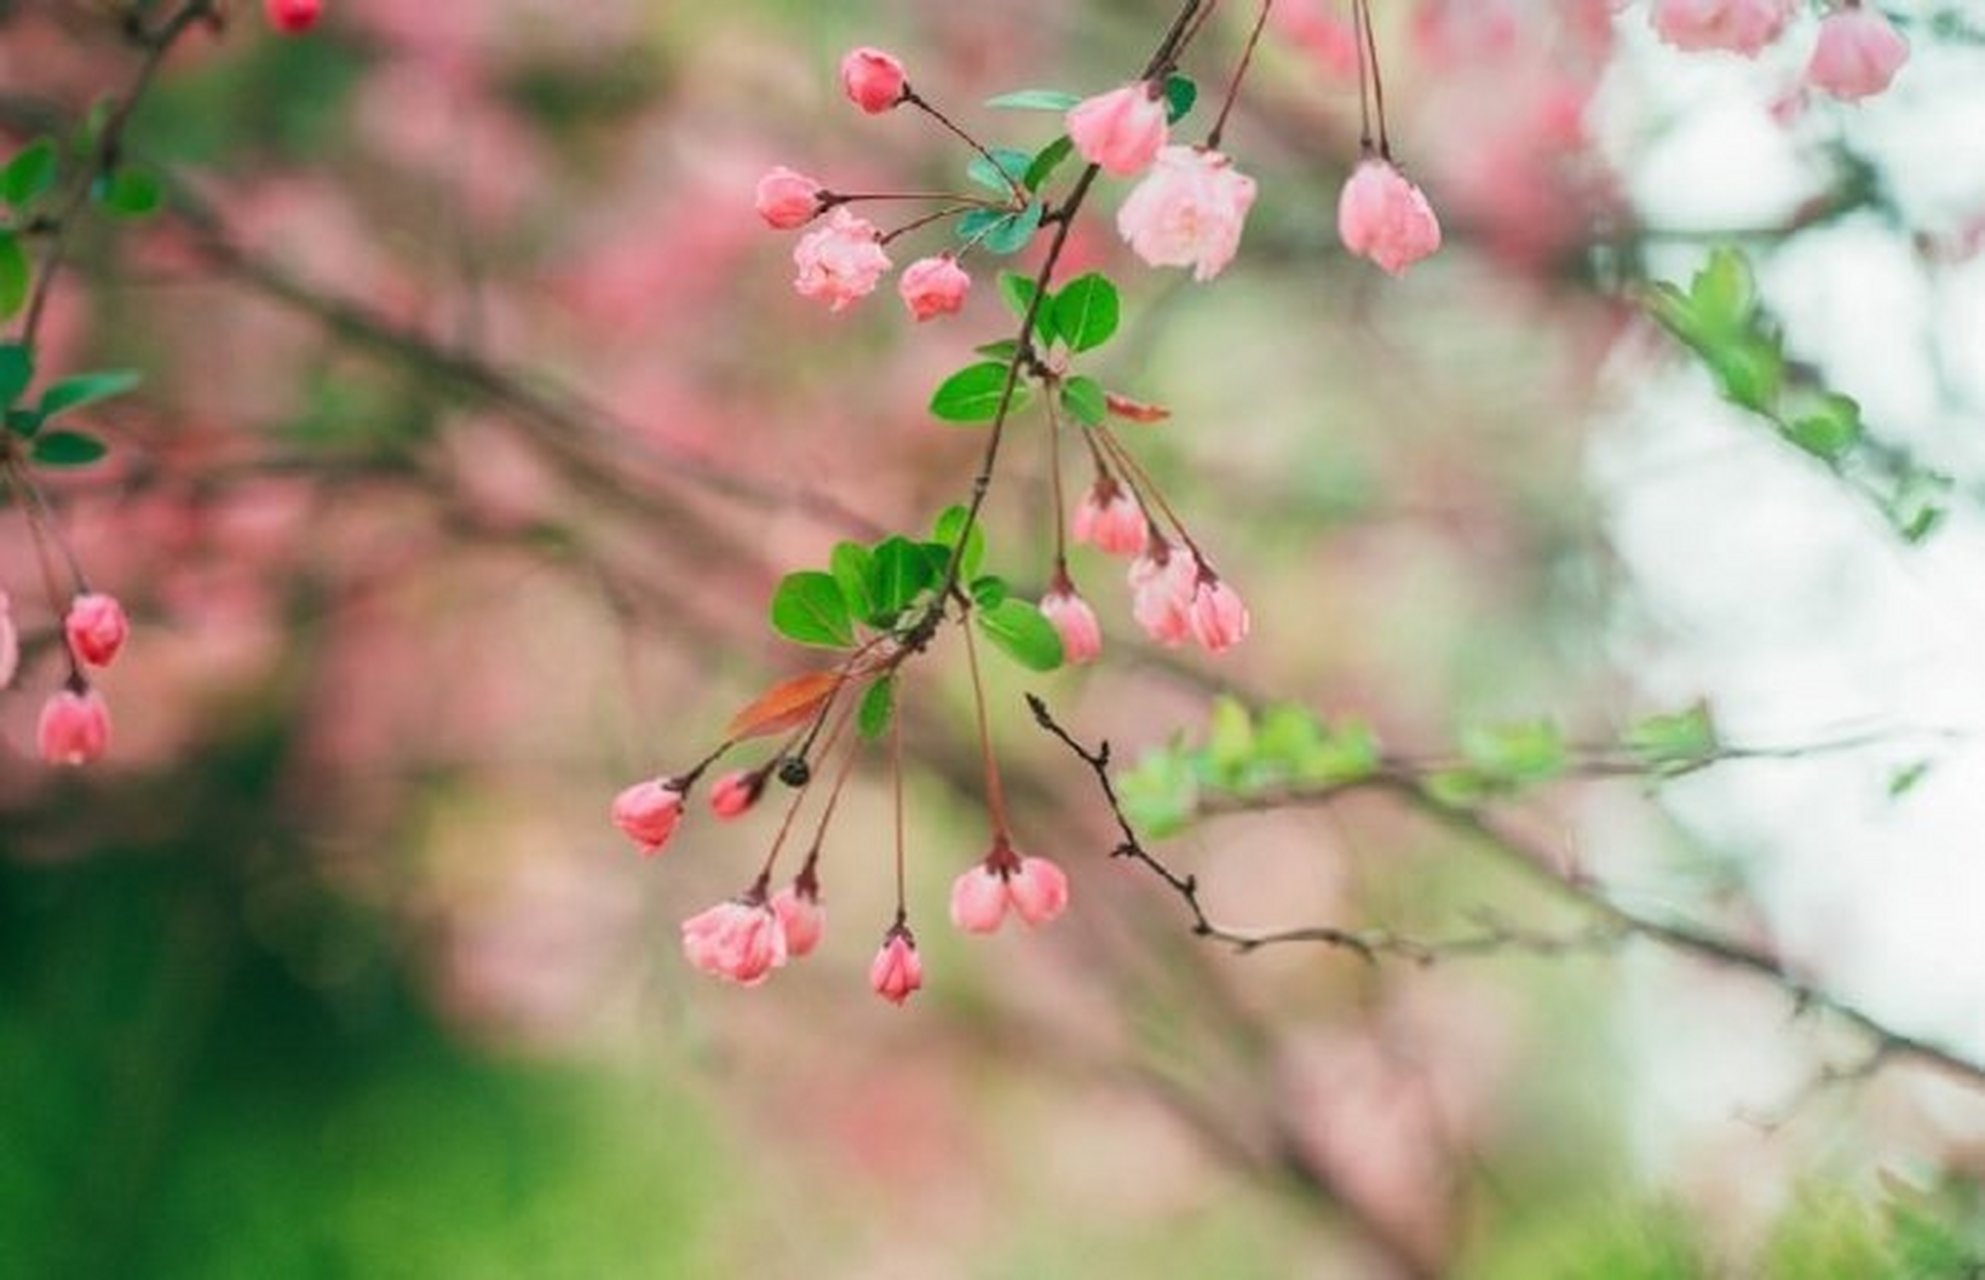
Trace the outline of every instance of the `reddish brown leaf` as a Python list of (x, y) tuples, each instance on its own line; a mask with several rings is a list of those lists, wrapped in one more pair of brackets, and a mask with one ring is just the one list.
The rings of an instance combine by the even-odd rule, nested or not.
[(790, 678), (772, 686), (737, 714), (730, 723), (727, 733), (730, 738), (738, 740), (771, 735), (798, 726), (817, 713), (840, 685), (843, 676), (835, 672), (813, 672)]
[(1148, 424), (1167, 420), (1171, 415), (1171, 411), (1164, 407), (1134, 400), (1110, 391), (1106, 396), (1106, 405), (1109, 413), (1129, 421)]

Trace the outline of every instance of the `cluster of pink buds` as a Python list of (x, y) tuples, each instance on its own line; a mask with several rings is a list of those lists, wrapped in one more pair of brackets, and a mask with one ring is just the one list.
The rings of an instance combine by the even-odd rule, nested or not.
[(265, 16), (272, 27), (285, 34), (301, 34), (316, 26), (322, 15), (322, 0), (264, 0)]
[[(1877, 6), (1857, 0), (1840, 0), (1820, 23), (1818, 37), (1806, 67), (1805, 84), (1843, 101), (1858, 101), (1885, 91), (1908, 59), (1909, 43)], [(1651, 0), (1650, 23), (1664, 42), (1684, 51), (1724, 51), (1752, 58), (1780, 38), (1796, 10), (1795, 0)]]
[[(63, 620), (63, 638), (71, 669), (67, 681), (43, 705), (37, 725), (37, 749), (45, 763), (78, 767), (98, 760), (107, 752), (112, 734), (108, 706), (89, 680), (87, 668), (107, 668), (116, 658), (129, 634), (129, 624), (121, 605), (110, 595), (85, 591), (71, 601)], [(20, 643), (7, 594), (0, 592), (0, 690), (10, 686), (19, 669)]]

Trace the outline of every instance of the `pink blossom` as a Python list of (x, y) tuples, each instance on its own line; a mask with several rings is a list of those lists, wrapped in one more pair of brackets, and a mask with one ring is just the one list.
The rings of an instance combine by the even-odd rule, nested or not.
[(1220, 653), (1246, 639), (1251, 625), (1249, 611), (1239, 595), (1225, 581), (1215, 577), (1201, 577), (1189, 610), (1188, 624), (1193, 639), (1211, 653)]
[(917, 260), (905, 269), (899, 281), (899, 294), (913, 318), (920, 322), (942, 315), (957, 313), (962, 306), (972, 279), (948, 253)]
[(1144, 549), (1149, 538), (1147, 521), (1139, 504), (1108, 475), (1099, 475), (1090, 492), (1078, 506), (1073, 516), (1071, 534), (1076, 541), (1089, 544), (1109, 554), (1134, 556)]
[(1010, 904), (1026, 925), (1037, 926), (1049, 923), (1061, 915), (1069, 900), (1068, 878), (1056, 863), (1044, 858), (1028, 856), (1021, 858), (1019, 866), (1008, 878), (1007, 888)]
[(1341, 82), (1349, 82), (1357, 77), (1361, 54), (1360, 44), (1354, 28), (1340, 17), (1325, 11), (1324, 0), (1286, 0), (1272, 11), (1273, 26), (1289, 41), (1308, 52), (1327, 75)]
[(1197, 566), (1193, 557), (1161, 539), (1154, 537), (1145, 553), (1132, 563), (1127, 579), (1133, 593), (1133, 617), (1152, 639), (1168, 646), (1182, 644), (1191, 634), (1190, 612), (1197, 588)]
[(1779, 35), (1792, 13), (1794, 0), (1652, 0), (1650, 22), (1661, 38), (1674, 47), (1688, 51), (1725, 50), (1753, 58)]
[(815, 180), (784, 166), (778, 166), (766, 173), (758, 182), (755, 197), (756, 211), (769, 227), (780, 230), (794, 230), (813, 220), (820, 211), (822, 188)]
[(1439, 222), (1422, 191), (1402, 175), (1389, 161), (1369, 157), (1360, 162), (1341, 192), (1338, 214), (1340, 237), (1349, 251), (1367, 257), (1392, 275), (1401, 275), (1408, 266), (1434, 253), (1442, 244)]
[(890, 110), (903, 100), (907, 87), (905, 68), (900, 60), (886, 52), (870, 47), (859, 47), (846, 54), (840, 66), (840, 79), (843, 93), (867, 114), (877, 114)]
[(1050, 591), (1041, 601), (1040, 610), (1054, 626), (1062, 641), (1065, 659), (1073, 665), (1091, 662), (1100, 655), (1102, 644), (1099, 621), (1092, 607), (1070, 585)]
[(115, 597), (100, 593), (87, 593), (75, 597), (65, 619), (65, 632), (70, 648), (80, 661), (99, 667), (106, 667), (114, 660), (129, 633), (128, 619)]
[(19, 642), (17, 629), (11, 617), (9, 598), (4, 590), (0, 590), (0, 690), (4, 690), (12, 681), (17, 671), (19, 662)]
[(892, 263), (880, 243), (880, 234), (873, 224), (841, 207), (835, 208), (827, 225), (803, 236), (794, 249), (793, 258), (798, 270), (793, 286), (801, 296), (829, 301), (834, 312), (871, 293)]
[(1004, 876), (989, 859), (971, 867), (954, 880), (950, 897), (950, 917), (956, 927), (967, 933), (990, 933), (996, 931), (1001, 923), (1007, 906), (1007, 888)]
[(754, 805), (762, 792), (767, 776), (761, 771), (746, 771), (740, 770), (723, 775), (713, 784), (709, 801), (710, 810), (720, 819), (733, 819), (743, 815)]
[(800, 878), (774, 895), (770, 902), (784, 932), (787, 955), (794, 959), (806, 956), (815, 949), (824, 932), (825, 910), (819, 900), (817, 883), (813, 880), (810, 872), (803, 872)]
[(869, 982), (876, 993), (894, 1004), (901, 1005), (923, 984), (923, 969), (913, 938), (908, 929), (899, 924), (890, 931), (871, 965)]
[(754, 986), (764, 981), (773, 969), (785, 965), (788, 954), (786, 935), (776, 911), (761, 898), (738, 899), (716, 905), (682, 923), (683, 954), (697, 970), (747, 986)]
[(274, 28), (286, 34), (300, 34), (314, 26), (321, 16), (322, 6), (321, 0), (265, 0), (264, 6), (267, 19)]
[(38, 722), (37, 743), (42, 760), (50, 764), (78, 766), (94, 762), (104, 755), (109, 745), (111, 729), (107, 705), (94, 689), (79, 689), (64, 688), (52, 695), (44, 705)]
[(1884, 91), (1908, 57), (1909, 42), (1877, 8), (1858, 6), (1835, 11), (1822, 21), (1816, 46), (1806, 73), (1811, 84), (1841, 100), (1855, 101)]
[(1086, 99), (1066, 112), (1064, 128), (1082, 158), (1114, 176), (1130, 178), (1149, 166), (1167, 140), (1167, 105), (1159, 85), (1147, 80)]
[(1208, 281), (1223, 270), (1236, 254), (1246, 218), (1256, 196), (1256, 183), (1233, 168), (1229, 157), (1209, 149), (1172, 145), (1159, 150), (1153, 169), (1122, 204), (1117, 217), (1118, 231), (1142, 260), (1152, 266), (1193, 266), (1195, 281)]
[(672, 779), (654, 779), (629, 786), (616, 796), (611, 809), (612, 820), (622, 832), (641, 846), (644, 854), (652, 855), (660, 851), (674, 832), (682, 812), (683, 791)]
[(998, 930), (1009, 907), (1029, 926), (1049, 923), (1063, 912), (1070, 896), (1066, 874), (1049, 859), (1018, 855), (1001, 836), (987, 857), (954, 880), (949, 909), (954, 926), (967, 933), (989, 934)]

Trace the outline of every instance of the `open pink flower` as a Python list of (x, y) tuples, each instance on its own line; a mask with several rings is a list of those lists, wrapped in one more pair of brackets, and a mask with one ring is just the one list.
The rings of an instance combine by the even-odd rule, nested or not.
[(906, 268), (899, 280), (899, 294), (913, 318), (919, 323), (941, 315), (954, 314), (961, 309), (971, 283), (970, 277), (948, 252), (918, 260)]
[(900, 1006), (923, 984), (923, 969), (912, 934), (905, 926), (899, 924), (890, 930), (871, 965), (870, 978), (872, 989), (885, 999)]
[(1100, 655), (1102, 644), (1099, 621), (1092, 607), (1073, 588), (1072, 584), (1066, 584), (1051, 591), (1041, 599), (1040, 609), (1060, 636), (1066, 661), (1072, 664), (1082, 664), (1092, 661)]
[(745, 771), (740, 770), (723, 775), (713, 784), (709, 800), (710, 810), (720, 819), (734, 819), (748, 812), (762, 794), (768, 775), (762, 770)]
[(880, 243), (880, 233), (872, 223), (849, 212), (844, 206), (835, 208), (827, 225), (803, 236), (794, 249), (793, 259), (798, 270), (793, 287), (804, 297), (828, 301), (835, 312), (872, 292), (892, 263)]
[(18, 632), (11, 616), (9, 598), (4, 590), (0, 590), (0, 690), (4, 690), (12, 681), (18, 668), (20, 654)]
[(1249, 611), (1239, 595), (1223, 579), (1202, 574), (1188, 613), (1188, 624), (1192, 638), (1209, 652), (1218, 654), (1247, 638), (1251, 624)]
[(1086, 99), (1065, 113), (1065, 130), (1079, 155), (1113, 176), (1128, 177), (1140, 173), (1151, 164), (1167, 140), (1167, 105), (1161, 89), (1155, 82), (1140, 82)]
[(847, 53), (840, 66), (840, 80), (844, 94), (867, 114), (879, 114), (890, 110), (902, 101), (907, 84), (905, 69), (901, 61), (884, 51), (870, 47), (859, 47)]
[(1193, 267), (1196, 281), (1208, 281), (1220, 273), (1236, 255), (1246, 217), (1258, 193), (1254, 181), (1235, 170), (1229, 157), (1210, 149), (1173, 145), (1160, 148), (1151, 171), (1131, 193), (1117, 213), (1118, 231), (1141, 260), (1152, 266)]
[(984, 860), (965, 871), (954, 881), (950, 901), (950, 915), (955, 926), (967, 933), (988, 934), (997, 931), (1010, 907), (1029, 927), (1050, 923), (1065, 910), (1070, 893), (1065, 873), (1051, 860), (1017, 854), (1002, 838)]
[(1182, 644), (1191, 636), (1190, 612), (1197, 590), (1198, 565), (1191, 554), (1154, 535), (1145, 553), (1133, 562), (1128, 573), (1128, 582), (1133, 594), (1132, 610), (1135, 621), (1155, 641), (1170, 646)]
[(819, 901), (818, 885), (808, 870), (790, 885), (780, 890), (771, 900), (771, 905), (784, 931), (787, 955), (794, 959), (805, 957), (815, 949), (824, 932), (825, 910)]
[(111, 731), (108, 709), (100, 695), (93, 689), (65, 688), (52, 695), (44, 705), (38, 722), (37, 745), (42, 759), (49, 764), (79, 766), (98, 761), (108, 749)]
[(683, 792), (675, 781), (668, 779), (654, 779), (629, 786), (616, 796), (611, 809), (612, 820), (621, 831), (641, 846), (644, 854), (652, 855), (660, 851), (674, 832), (682, 813)]
[(723, 902), (682, 923), (682, 946), (686, 957), (698, 970), (747, 986), (760, 985), (775, 968), (785, 965), (788, 954), (785, 932), (775, 911), (762, 897)]
[(1134, 556), (1144, 549), (1149, 539), (1147, 520), (1139, 504), (1108, 474), (1100, 474), (1089, 493), (1077, 507), (1072, 518), (1071, 534), (1076, 541), (1089, 544), (1109, 554)]
[(1867, 5), (1837, 10), (1822, 20), (1817, 43), (1806, 73), (1812, 85), (1841, 100), (1854, 101), (1885, 91), (1909, 55), (1909, 42), (1879, 10)]
[(274, 28), (286, 34), (301, 34), (314, 26), (321, 16), (322, 6), (321, 0), (265, 0), (264, 6), (267, 19)]
[(1368, 156), (1357, 166), (1341, 192), (1338, 214), (1340, 237), (1349, 251), (1367, 257), (1392, 275), (1401, 275), (1408, 266), (1434, 253), (1441, 246), (1441, 231), (1436, 217), (1423, 192), (1388, 161)]
[(954, 880), (949, 902), (950, 917), (955, 927), (969, 933), (990, 933), (996, 931), (1003, 920), (1007, 905), (1007, 892), (1004, 876), (989, 861), (975, 864)]
[(820, 211), (822, 186), (813, 179), (784, 166), (778, 166), (764, 175), (758, 182), (755, 195), (755, 207), (758, 214), (770, 227), (780, 230), (794, 230), (813, 220)]
[(1677, 48), (1688, 51), (1725, 50), (1753, 58), (1779, 35), (1791, 16), (1795, 0), (1651, 0), (1650, 22), (1662, 40)]
[(75, 597), (65, 618), (65, 634), (72, 651), (80, 661), (99, 667), (108, 666), (115, 658), (129, 634), (128, 619), (115, 597), (100, 593), (87, 593)]

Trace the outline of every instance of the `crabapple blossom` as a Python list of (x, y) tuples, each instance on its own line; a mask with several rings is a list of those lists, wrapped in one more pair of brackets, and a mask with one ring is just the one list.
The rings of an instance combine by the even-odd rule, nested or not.
[(747, 986), (760, 985), (775, 968), (785, 965), (789, 951), (785, 931), (775, 910), (760, 896), (721, 903), (683, 922), (681, 932), (684, 955), (698, 970)]
[(104, 756), (109, 744), (111, 729), (107, 706), (95, 689), (68, 687), (53, 694), (43, 706), (38, 722), (37, 745), (42, 759), (49, 764), (78, 766), (94, 762)]
[(922, 965), (913, 937), (907, 928), (899, 924), (889, 932), (871, 965), (870, 976), (871, 987), (876, 993), (892, 1003), (901, 1005), (922, 985), (923, 975)]
[(1064, 583), (1044, 596), (1039, 607), (1060, 636), (1066, 661), (1072, 664), (1080, 664), (1092, 661), (1100, 655), (1102, 645), (1099, 622), (1093, 609), (1071, 585)]
[(949, 910), (954, 925), (964, 932), (986, 934), (997, 931), (1010, 907), (1029, 927), (1049, 923), (1063, 913), (1069, 897), (1066, 874), (1051, 860), (1016, 854), (1002, 839), (981, 862), (966, 870), (953, 881)]
[(824, 931), (825, 911), (819, 900), (818, 889), (810, 873), (802, 873), (801, 877), (771, 897), (771, 906), (784, 932), (786, 951), (789, 958), (797, 959), (810, 954), (818, 944)]
[(1192, 638), (1210, 653), (1220, 653), (1245, 639), (1251, 626), (1249, 611), (1239, 595), (1223, 579), (1203, 573), (1188, 612), (1188, 625)]
[(1127, 577), (1133, 596), (1133, 617), (1152, 639), (1169, 646), (1181, 644), (1191, 636), (1190, 612), (1197, 590), (1198, 569), (1194, 557), (1154, 535), (1146, 551), (1131, 564)]
[(840, 81), (845, 96), (867, 114), (880, 114), (893, 108), (904, 99), (907, 86), (905, 69), (901, 61), (884, 51), (870, 47), (859, 47), (848, 53), (840, 65)]
[(873, 291), (892, 263), (880, 243), (880, 233), (873, 224), (843, 208), (835, 208), (827, 225), (803, 236), (792, 253), (798, 271), (793, 286), (801, 296), (828, 301), (832, 310), (837, 312)]
[(899, 294), (912, 317), (919, 322), (960, 311), (972, 280), (950, 254), (946, 253), (918, 260), (905, 269), (899, 281)]
[(1088, 98), (1065, 113), (1065, 130), (1081, 158), (1120, 178), (1134, 176), (1149, 167), (1168, 138), (1167, 106), (1161, 88), (1154, 82), (1144, 81)]
[(1822, 21), (1815, 49), (1808, 65), (1807, 77), (1812, 85), (1841, 100), (1854, 101), (1883, 92), (1909, 56), (1909, 42), (1879, 10), (1869, 6), (1855, 6), (1833, 12)]
[(1357, 167), (1341, 191), (1338, 213), (1339, 236), (1349, 251), (1366, 257), (1394, 276), (1401, 275), (1408, 266), (1434, 253), (1441, 245), (1440, 225), (1424, 194), (1388, 161), (1368, 156)]
[(128, 619), (116, 598), (100, 593), (84, 593), (74, 599), (65, 618), (64, 629), (69, 646), (78, 659), (93, 666), (106, 667), (115, 659), (129, 633)]
[(1793, 12), (1794, 0), (1652, 0), (1649, 21), (1662, 40), (1685, 51), (1725, 50), (1753, 58), (1779, 35)]
[(1120, 207), (1117, 218), (1118, 231), (1140, 259), (1152, 266), (1192, 267), (1194, 279), (1203, 283), (1218, 275), (1236, 255), (1246, 217), (1258, 193), (1254, 181), (1233, 168), (1230, 158), (1213, 149), (1170, 145), (1159, 150), (1151, 170)]
[(778, 230), (794, 230), (813, 220), (820, 212), (823, 189), (814, 179), (784, 166), (778, 166), (766, 173), (758, 182), (755, 195), (755, 208), (760, 217), (771, 227)]
[(1071, 537), (1113, 555), (1135, 555), (1144, 549), (1149, 539), (1147, 520), (1139, 504), (1109, 475), (1101, 475), (1075, 511), (1072, 520)]
[(1003, 919), (1007, 904), (1007, 891), (1003, 875), (989, 859), (971, 867), (955, 879), (951, 891), (949, 909), (953, 925), (967, 933), (990, 933), (996, 931)]
[(1037, 926), (1051, 922), (1062, 914), (1068, 904), (1069, 888), (1066, 875), (1056, 863), (1044, 858), (1028, 856), (1020, 859), (1019, 867), (1011, 873), (1007, 882), (1008, 900), (1013, 909), (1027, 926)]
[(612, 820), (621, 831), (641, 846), (644, 854), (652, 855), (660, 851), (674, 832), (682, 814), (683, 790), (675, 780), (663, 778), (637, 783), (621, 791), (614, 801), (611, 810)]
[(743, 815), (754, 805), (762, 792), (767, 776), (763, 771), (740, 771), (725, 774), (713, 784), (709, 801), (709, 806), (714, 815), (721, 819), (733, 819)]
[(0, 689), (5, 689), (11, 682), (18, 668), (20, 654), (18, 633), (11, 616), (9, 598), (4, 590), (0, 590)]
[(266, 16), (271, 25), (284, 34), (300, 34), (307, 31), (317, 23), (322, 14), (322, 0), (265, 0), (264, 7)]

